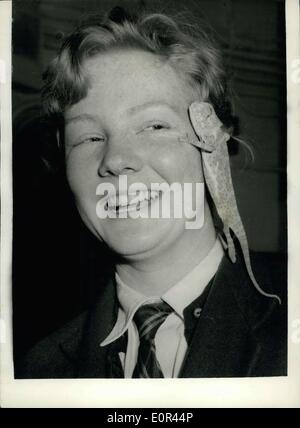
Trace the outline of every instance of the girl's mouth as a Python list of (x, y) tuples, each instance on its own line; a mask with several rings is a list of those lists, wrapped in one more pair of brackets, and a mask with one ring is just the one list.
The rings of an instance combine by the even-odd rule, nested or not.
[(148, 207), (152, 203), (160, 197), (161, 191), (149, 190), (145, 191), (140, 191), (137, 193), (132, 194), (128, 194), (114, 195), (108, 198), (105, 204), (104, 209), (113, 213), (125, 213), (133, 211), (139, 211), (144, 208)]

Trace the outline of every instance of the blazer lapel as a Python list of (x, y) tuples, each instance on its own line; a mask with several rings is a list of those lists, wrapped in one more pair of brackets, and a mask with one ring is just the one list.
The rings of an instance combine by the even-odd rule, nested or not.
[[(222, 377), (245, 376), (258, 349), (256, 341), (251, 328), (247, 321), (247, 310), (243, 311), (243, 299), (249, 304), (249, 295), (253, 292), (253, 287), (245, 273), (241, 263), (232, 264), (225, 255), (215, 276), (190, 344), (179, 377)], [(235, 296), (235, 288), (238, 294), (246, 294), (240, 303)]]
[(83, 333), (82, 340), (79, 351), (78, 370), (78, 377), (83, 378), (107, 378), (107, 355), (108, 347), (101, 347), (100, 344), (102, 342), (112, 329), (116, 321), (117, 313), (117, 303), (115, 287), (113, 276), (103, 285), (103, 289), (98, 299), (98, 302), (88, 316)]

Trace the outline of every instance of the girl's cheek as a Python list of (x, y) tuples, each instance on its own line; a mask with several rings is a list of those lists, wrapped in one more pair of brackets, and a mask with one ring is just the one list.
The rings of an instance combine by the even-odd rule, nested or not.
[[(97, 175), (95, 170), (95, 166), (92, 166), (82, 159), (79, 159), (74, 156), (73, 158), (66, 161), (66, 174), (69, 185), (74, 194), (82, 196), (86, 194), (96, 193), (96, 183)], [(94, 175), (92, 172), (94, 169)]]
[(197, 149), (181, 142), (173, 143), (172, 144), (160, 145), (155, 145), (153, 142), (151, 153), (149, 157), (149, 165), (158, 173), (170, 181), (182, 182), (186, 181), (190, 182), (201, 181), (202, 173), (201, 157)]

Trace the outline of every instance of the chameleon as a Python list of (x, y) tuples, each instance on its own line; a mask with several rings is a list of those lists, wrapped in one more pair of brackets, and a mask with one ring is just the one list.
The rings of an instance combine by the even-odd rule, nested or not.
[(212, 105), (207, 102), (200, 102), (196, 101), (191, 104), (189, 108), (190, 119), (198, 139), (194, 139), (188, 138), (188, 143), (193, 145), (201, 150), (204, 176), (207, 186), (223, 225), (223, 231), (225, 239), (220, 235), (221, 242), (228, 252), (229, 257), (234, 264), (236, 261), (236, 253), (234, 243), (230, 231), (231, 230), (235, 235), (239, 241), (248, 274), (257, 291), (264, 296), (277, 299), (280, 305), (281, 301), (279, 296), (265, 292), (260, 286), (256, 280), (252, 270), (248, 243), (246, 234), (238, 209), (232, 181), (227, 142), (231, 137), (216, 114)]

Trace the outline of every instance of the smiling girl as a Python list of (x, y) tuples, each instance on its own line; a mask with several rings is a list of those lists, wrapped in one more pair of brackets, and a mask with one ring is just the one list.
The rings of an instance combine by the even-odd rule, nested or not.
[[(108, 208), (120, 213), (149, 209), (166, 198), (166, 192), (150, 193), (153, 183), (172, 185), (177, 182), (181, 185), (205, 183), (202, 152), (196, 145), (183, 143), (183, 136), (189, 141), (202, 141), (190, 118), (189, 108), (192, 103), (209, 103), (222, 123), (222, 132), (231, 133), (232, 119), (225, 74), (220, 53), (203, 31), (161, 14), (143, 14), (133, 19), (120, 10), (101, 21), (84, 24), (65, 40), (58, 55), (48, 69), (43, 92), (45, 110), (50, 117), (59, 118), (62, 125), (58, 130), (59, 143), (64, 152), (66, 173), (80, 215), (87, 228), (117, 256), (113, 276), (100, 288), (98, 299), (90, 310), (37, 346), (21, 365), (18, 377), (195, 377), (281, 375), (285, 373), (284, 341), (280, 339), (282, 333), (269, 329), (282, 312), (276, 300), (262, 295), (254, 288), (245, 266), (243, 257), (237, 250), (237, 260), (233, 264), (228, 256), (224, 239), (222, 244), (216, 231), (206, 191), (200, 208), (204, 213), (204, 221), (200, 228), (187, 229), (185, 216), (165, 218), (121, 216), (99, 218), (96, 207), (99, 200), (97, 189), (101, 184), (108, 184), (116, 188), (116, 198), (108, 201)], [(132, 201), (133, 195), (119, 189), (120, 177), (125, 177), (130, 186), (140, 182), (145, 189), (138, 204)], [(212, 177), (217, 182), (222, 175)]]

